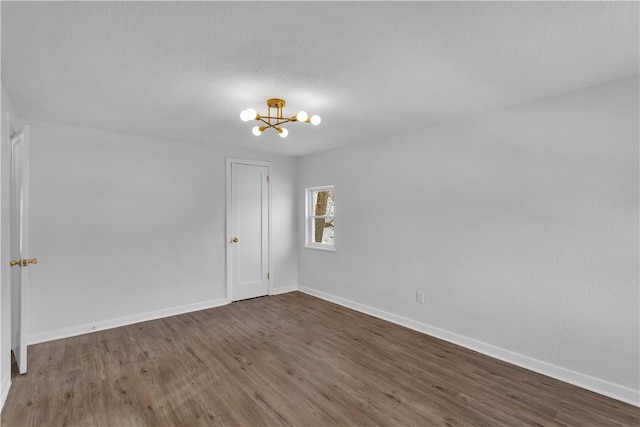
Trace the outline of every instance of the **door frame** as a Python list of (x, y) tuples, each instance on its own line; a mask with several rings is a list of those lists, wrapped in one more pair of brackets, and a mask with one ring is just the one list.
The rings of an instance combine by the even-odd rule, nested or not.
[(228, 157), (226, 158), (227, 168), (226, 178), (227, 182), (226, 187), (226, 204), (227, 208), (226, 221), (226, 255), (227, 259), (226, 266), (226, 280), (227, 284), (226, 295), (227, 304), (231, 302), (232, 289), (231, 276), (231, 241), (234, 236), (231, 229), (232, 217), (232, 164), (240, 164), (254, 166), (266, 167), (269, 180), (269, 184), (267, 189), (268, 195), (268, 204), (267, 209), (268, 217), (267, 236), (268, 234), (267, 255), (267, 267), (269, 272), (268, 283), (268, 295), (272, 295), (273, 289), (273, 276), (272, 263), (273, 243), (272, 222), (272, 162)]
[[(0, 261), (2, 265), (0, 269), (0, 338), (0, 367), (0, 404), (5, 402), (12, 383), (11, 373), (12, 337), (12, 297), (11, 293), (12, 285), (9, 263), (11, 259), (11, 209), (12, 203), (11, 198), (11, 180), (12, 135), (21, 128), (22, 122), (8, 107), (4, 117), (0, 117), (2, 121), (2, 146), (0, 150), (0, 181), (1, 185), (0, 196), (0, 224), (0, 236), (3, 243), (0, 252)], [(4, 370), (5, 365), (9, 367), (8, 371)]]
[[(10, 238), (9, 250), (10, 258), (14, 258), (14, 248), (16, 220), (20, 222), (21, 246), (19, 253), (21, 260), (28, 258), (29, 226), (28, 218), (29, 206), (29, 178), (30, 156), (30, 126), (24, 124), (22, 127), (12, 131), (10, 137), (10, 187), (9, 218), (10, 228), (9, 232)], [(27, 335), (26, 302), (28, 298), (28, 280), (29, 272), (25, 265), (10, 267), (10, 274), (11, 334), (11, 348), (14, 354), (21, 375), (27, 373), (27, 350), (28, 344)], [(15, 152), (17, 145), (16, 141), (17, 137), (21, 138), (22, 150), (22, 157), (20, 162), (21, 188), (21, 195), (20, 199), (21, 213), (16, 219), (16, 196), (15, 192), (16, 162)], [(16, 307), (13, 276), (16, 272), (21, 275), (20, 286), (20, 306)], [(16, 319), (15, 312), (19, 307), (19, 330), (14, 323)], [(25, 216), (21, 214), (24, 207)], [(16, 350), (16, 341), (19, 346)]]

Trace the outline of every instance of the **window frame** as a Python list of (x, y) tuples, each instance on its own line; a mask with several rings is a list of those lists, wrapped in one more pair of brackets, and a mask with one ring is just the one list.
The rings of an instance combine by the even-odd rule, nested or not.
[[(325, 185), (321, 186), (309, 187), (305, 189), (305, 241), (304, 248), (334, 252), (336, 251), (335, 228), (334, 229), (334, 235), (332, 244), (313, 242), (313, 222), (319, 218), (331, 218), (335, 220), (335, 189), (334, 185)], [(313, 203), (314, 204), (313, 196), (314, 192), (325, 191), (329, 190), (332, 191), (334, 199), (333, 215), (315, 215)]]

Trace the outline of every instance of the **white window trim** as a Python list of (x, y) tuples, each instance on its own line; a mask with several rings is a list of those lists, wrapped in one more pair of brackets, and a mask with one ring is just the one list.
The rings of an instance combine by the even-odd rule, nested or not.
[(309, 187), (305, 189), (305, 241), (304, 248), (311, 249), (333, 252), (336, 251), (335, 233), (334, 236), (334, 241), (332, 245), (317, 243), (312, 241), (312, 218), (335, 218), (335, 206), (334, 209), (334, 215), (317, 216), (312, 214), (313, 210), (313, 205), (312, 192), (319, 191), (330, 190), (334, 191), (334, 198), (335, 196), (335, 189), (333, 185), (327, 185), (323, 186)]

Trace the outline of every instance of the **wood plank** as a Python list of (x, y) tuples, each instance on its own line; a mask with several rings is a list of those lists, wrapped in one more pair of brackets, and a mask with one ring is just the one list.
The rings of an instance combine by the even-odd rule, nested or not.
[(214, 425), (247, 426), (401, 425), (582, 426), (639, 426), (640, 409), (358, 312), (297, 292), (238, 302), (222, 307), (31, 346), (29, 353), (29, 374), (20, 377), (14, 369), (13, 385), (2, 413), (2, 426), (141, 426)]

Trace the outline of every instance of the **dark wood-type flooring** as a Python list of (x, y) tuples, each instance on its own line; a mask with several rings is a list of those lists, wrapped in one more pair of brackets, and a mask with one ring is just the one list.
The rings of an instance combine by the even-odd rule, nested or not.
[(29, 347), (29, 372), (23, 376), (14, 374), (13, 385), (2, 413), (2, 426), (195, 426), (199, 425), (244, 426), (337, 426), (358, 425), (461, 426), (476, 425), (493, 426), (556, 425), (579, 426), (639, 426), (640, 409), (526, 370), (428, 336), (295, 291), (287, 294), (243, 301), (208, 310), (35, 345)]

